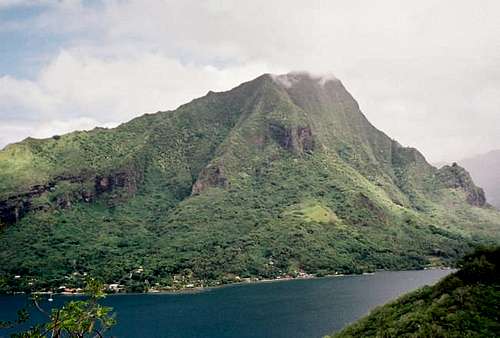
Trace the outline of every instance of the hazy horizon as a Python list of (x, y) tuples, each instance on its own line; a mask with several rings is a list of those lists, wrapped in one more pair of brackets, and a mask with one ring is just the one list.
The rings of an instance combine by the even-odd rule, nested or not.
[(114, 126), (144, 113), (172, 109), (212, 90), (221, 92), (265, 73), (284, 73), (295, 70), (335, 74), (359, 103), (362, 111), (374, 125), (404, 145), (418, 148), (431, 163), (450, 162), (500, 149), (500, 58), (500, 24), (496, 16), (500, 9), (500, 2), (485, 1), (479, 6), (469, 1), (426, 1), (410, 4), (394, 0), (369, 3), (358, 1), (321, 1), (306, 5), (298, 1), (237, 3), (226, 1), (209, 1), (201, 4), (195, 1), (122, 1), (76, 0), (64, 1), (0, 0), (0, 132), (0, 148), (30, 136), (40, 138), (77, 130)]

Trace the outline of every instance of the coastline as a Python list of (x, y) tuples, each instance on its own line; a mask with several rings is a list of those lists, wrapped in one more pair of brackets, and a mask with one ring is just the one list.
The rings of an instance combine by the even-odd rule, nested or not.
[[(345, 277), (357, 277), (374, 275), (381, 272), (405, 272), (431, 270), (449, 270), (452, 272), (457, 269), (450, 267), (443, 267), (428, 267), (423, 269), (403, 270), (386, 270), (382, 269), (371, 272), (366, 272), (359, 274), (333, 274), (318, 276), (314, 274), (307, 274), (307, 276), (297, 277), (285, 277), (270, 279), (251, 279), (232, 282), (218, 285), (204, 286), (186, 287), (174, 289), (155, 289), (142, 292), (108, 292), (106, 296), (134, 295), (158, 295), (193, 294), (207, 292), (222, 288), (249, 285), (283, 282), (306, 280)], [(0, 294), (1, 295), (44, 295), (78, 297), (85, 296), (84, 292), (61, 292), (39, 291), (35, 291), (31, 293), (17, 292), (6, 294)]]
[(331, 274), (319, 276), (312, 274), (307, 277), (285, 278), (265, 279), (246, 281), (240, 281), (218, 285), (202, 287), (186, 288), (174, 290), (150, 291), (139, 293), (130, 293), (126, 292), (110, 294), (108, 295), (146, 294), (156, 295), (165, 294), (171, 294), (196, 293), (207, 292), (211, 290), (229, 287), (263, 284), (270, 283), (285, 282), (305, 280), (311, 280), (335, 278), (348, 277), (355, 277), (370, 276), (382, 272), (404, 272), (436, 270), (448, 270), (452, 273), (458, 269), (451, 267), (429, 267), (424, 269), (402, 270), (377, 270), (373, 272), (366, 272), (359, 274)]

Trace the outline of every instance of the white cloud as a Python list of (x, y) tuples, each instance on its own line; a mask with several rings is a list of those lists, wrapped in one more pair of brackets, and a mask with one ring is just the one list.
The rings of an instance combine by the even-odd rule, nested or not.
[(32, 6), (40, 6), (49, 5), (49, 4), (53, 5), (57, 4), (58, 0), (0, 0), (0, 9), (10, 8), (14, 7), (25, 6), (23, 7)]
[(86, 117), (79, 117), (74, 119), (33, 121), (32, 123), (26, 123), (26, 121), (18, 120), (10, 120), (8, 124), (0, 124), (0, 144), (8, 144), (13, 139), (17, 139), (29, 137), (40, 138), (45, 138), (66, 133), (69, 131), (78, 130), (88, 130), (92, 129), (96, 126), (107, 127), (111, 128), (116, 126), (116, 123), (102, 123), (94, 119)]
[[(84, 117), (100, 123), (116, 123), (146, 111), (172, 108), (210, 90), (226, 89), (267, 71), (275, 73), (291, 70), (308, 70), (315, 73), (333, 72), (353, 94), (368, 117), (374, 124), (404, 144), (418, 147), (433, 161), (450, 160), (500, 147), (499, 129), (500, 83), (500, 21), (496, 18), (500, 8), (499, 1), (485, 0), (478, 3), (453, 0), (440, 1), (426, 0), (413, 3), (391, 0), (373, 2), (340, 0), (304, 2), (294, 0), (256, 1), (133, 0), (113, 0), (97, 6), (86, 7), (79, 1), (66, 1), (55, 4), (22, 27), (56, 35), (67, 34), (70, 40), (53, 60), (42, 69), (37, 79), (26, 81), (4, 77), (0, 83), (0, 122), (7, 125), (15, 112), (20, 119), (34, 121), (67, 121)], [(17, 139), (13, 131), (9, 142)]]
[(9, 7), (23, 5), (28, 5), (33, 4), (33, 1), (29, 0), (0, 0), (0, 8), (4, 8)]
[(49, 137), (56, 133), (62, 133), (77, 129), (88, 129), (98, 125), (115, 125), (143, 113), (172, 109), (192, 99), (203, 95), (210, 90), (226, 90), (260, 74), (268, 70), (264, 64), (250, 64), (239, 67), (230, 67), (220, 70), (211, 66), (184, 64), (157, 53), (137, 53), (133, 55), (107, 60), (73, 50), (63, 50), (54, 60), (41, 71), (38, 78), (32, 81), (15, 79), (8, 76), (0, 78), (0, 138), (1, 145), (30, 135), (36, 137)]

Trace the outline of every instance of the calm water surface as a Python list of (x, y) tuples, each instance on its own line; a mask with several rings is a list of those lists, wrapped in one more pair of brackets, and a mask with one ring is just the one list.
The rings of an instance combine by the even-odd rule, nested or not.
[[(118, 323), (109, 334), (118, 337), (135, 338), (139, 337), (158, 338), (168, 337), (173, 338), (221, 338), (228, 337), (251, 338), (280, 337), (293, 338), (316, 338), (340, 329), (366, 314), (374, 307), (395, 298), (401, 294), (427, 284), (432, 284), (448, 274), (451, 270), (427, 270), (423, 271), (379, 272), (373, 275), (351, 276), (228, 286), (198, 293), (168, 294), (135, 294), (110, 296), (103, 301), (106, 305), (114, 307), (117, 317)], [(25, 296), (0, 296), (0, 320), (13, 319), (13, 313), (27, 302)], [(56, 296), (53, 303), (57, 306), (72, 298), (67, 296)], [(9, 337), (7, 330), (0, 330), (0, 337)], [(43, 306), (48, 307), (49, 302), (43, 302)], [(42, 319), (35, 313), (34, 319)]]

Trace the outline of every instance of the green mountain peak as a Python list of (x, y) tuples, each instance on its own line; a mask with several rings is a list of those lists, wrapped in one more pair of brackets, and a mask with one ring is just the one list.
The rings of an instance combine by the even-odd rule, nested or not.
[[(43, 140), (29, 139), (0, 150), (0, 223), (4, 225), (0, 237), (0, 271), (7, 291), (33, 287), (51, 287), (74, 273), (91, 272), (109, 282), (118, 281), (129, 289), (142, 288), (158, 283), (157, 287), (180, 287), (182, 283), (209, 285), (233, 280), (237, 277), (273, 277), (305, 271), (312, 273), (341, 273), (385, 269), (418, 268), (429, 265), (448, 264), (475, 243), (499, 241), (500, 214), (486, 204), (481, 189), (476, 187), (465, 170), (457, 167), (437, 169), (431, 166), (416, 149), (404, 147), (373, 126), (361, 112), (357, 103), (337, 78), (293, 71), (283, 75), (265, 74), (225, 92), (211, 92), (174, 110), (143, 115), (115, 128), (76, 132)], [(132, 276), (139, 265), (145, 270), (140, 276)], [(26, 280), (12, 279), (16, 275), (26, 276)]]

